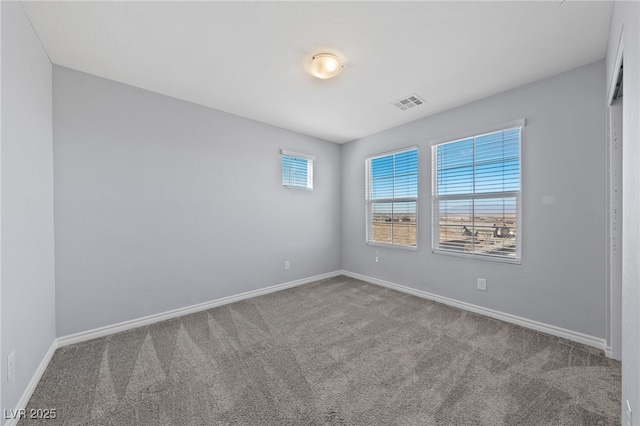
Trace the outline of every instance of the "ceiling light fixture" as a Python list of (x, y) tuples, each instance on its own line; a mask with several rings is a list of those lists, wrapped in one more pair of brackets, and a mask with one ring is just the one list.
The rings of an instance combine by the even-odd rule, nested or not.
[(327, 53), (321, 53), (313, 56), (308, 69), (312, 76), (321, 79), (328, 79), (337, 76), (342, 70), (344, 66), (341, 60), (335, 55)]

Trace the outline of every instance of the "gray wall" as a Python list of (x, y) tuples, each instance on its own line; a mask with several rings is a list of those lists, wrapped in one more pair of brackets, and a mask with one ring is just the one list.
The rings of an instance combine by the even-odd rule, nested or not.
[[(596, 63), (356, 141), (342, 145), (342, 239), (343, 269), (491, 309), (602, 338), (605, 336), (606, 158), (604, 60)], [(518, 265), (431, 254), (431, 209), (430, 141), (510, 121), (523, 117), (528, 121), (522, 132), (522, 264)], [(367, 246), (365, 242), (364, 163), (367, 155), (418, 144), (420, 173), (419, 194), (418, 251), (413, 251)], [(476, 289), (476, 277), (487, 278), (488, 292), (481, 292)], [(379, 263), (375, 262), (376, 249), (379, 253)]]
[[(52, 126), (52, 67), (18, 2), (1, 2), (2, 14), (2, 61), (1, 84), (2, 97), (1, 164), (1, 253), (2, 354), (2, 409), (14, 409), (20, 397), (55, 338), (54, 263)], [(11, 350), (16, 352), (16, 379), (12, 383), (6, 381), (6, 359)]]
[(609, 84), (614, 71), (614, 66), (622, 29), (624, 27), (623, 41), (624, 49), (623, 144), (623, 186), (622, 309), (622, 421), (626, 425), (626, 400), (630, 401), (633, 411), (633, 424), (640, 424), (640, 223), (638, 219), (640, 215), (640, 170), (638, 166), (640, 162), (640, 5), (636, 2), (616, 2), (613, 9), (606, 63), (606, 83)]
[[(61, 67), (54, 66), (54, 143), (56, 259), (56, 292), (58, 336), (62, 336), (273, 285), (340, 270), (340, 147), (334, 144)], [(280, 148), (316, 155), (313, 191), (282, 189)], [(283, 260), (291, 261), (291, 270), (284, 271)]]

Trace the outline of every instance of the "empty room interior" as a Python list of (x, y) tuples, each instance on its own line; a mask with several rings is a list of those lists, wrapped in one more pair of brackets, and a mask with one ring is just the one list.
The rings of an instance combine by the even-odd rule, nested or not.
[(0, 1), (0, 330), (1, 425), (57, 424), (66, 425), (335, 424), (640, 425), (640, 2), (560, 1), (535, 2), (203, 1), (132, 2)]

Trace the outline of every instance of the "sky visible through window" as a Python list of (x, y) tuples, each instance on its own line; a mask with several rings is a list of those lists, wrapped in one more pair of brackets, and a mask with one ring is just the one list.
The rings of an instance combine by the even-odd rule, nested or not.
[(307, 188), (308, 184), (308, 166), (309, 160), (305, 158), (294, 157), (294, 156), (283, 154), (282, 157), (282, 186), (294, 187)]
[[(404, 151), (396, 154), (392, 154), (371, 159), (371, 201), (386, 199), (411, 198), (417, 198), (418, 194), (418, 161), (417, 163), (418, 152), (416, 148), (408, 151)], [(375, 214), (415, 214), (416, 210), (416, 202), (400, 202), (391, 203), (377, 203), (373, 205)]]
[[(520, 128), (514, 128), (477, 137), (444, 144), (437, 146), (437, 196), (450, 196), (470, 194), (480, 195), (493, 193), (510, 192), (520, 191)], [(516, 207), (515, 198), (476, 198), (475, 203), (475, 209), (487, 214), (504, 213), (515, 213)], [(448, 213), (466, 213), (470, 211), (469, 200), (447, 200), (446, 209)]]

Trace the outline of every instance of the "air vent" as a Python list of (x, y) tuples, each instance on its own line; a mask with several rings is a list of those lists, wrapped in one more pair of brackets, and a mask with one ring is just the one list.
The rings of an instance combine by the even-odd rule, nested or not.
[(393, 105), (402, 110), (406, 110), (423, 104), (426, 102), (417, 95), (414, 94), (393, 102)]

